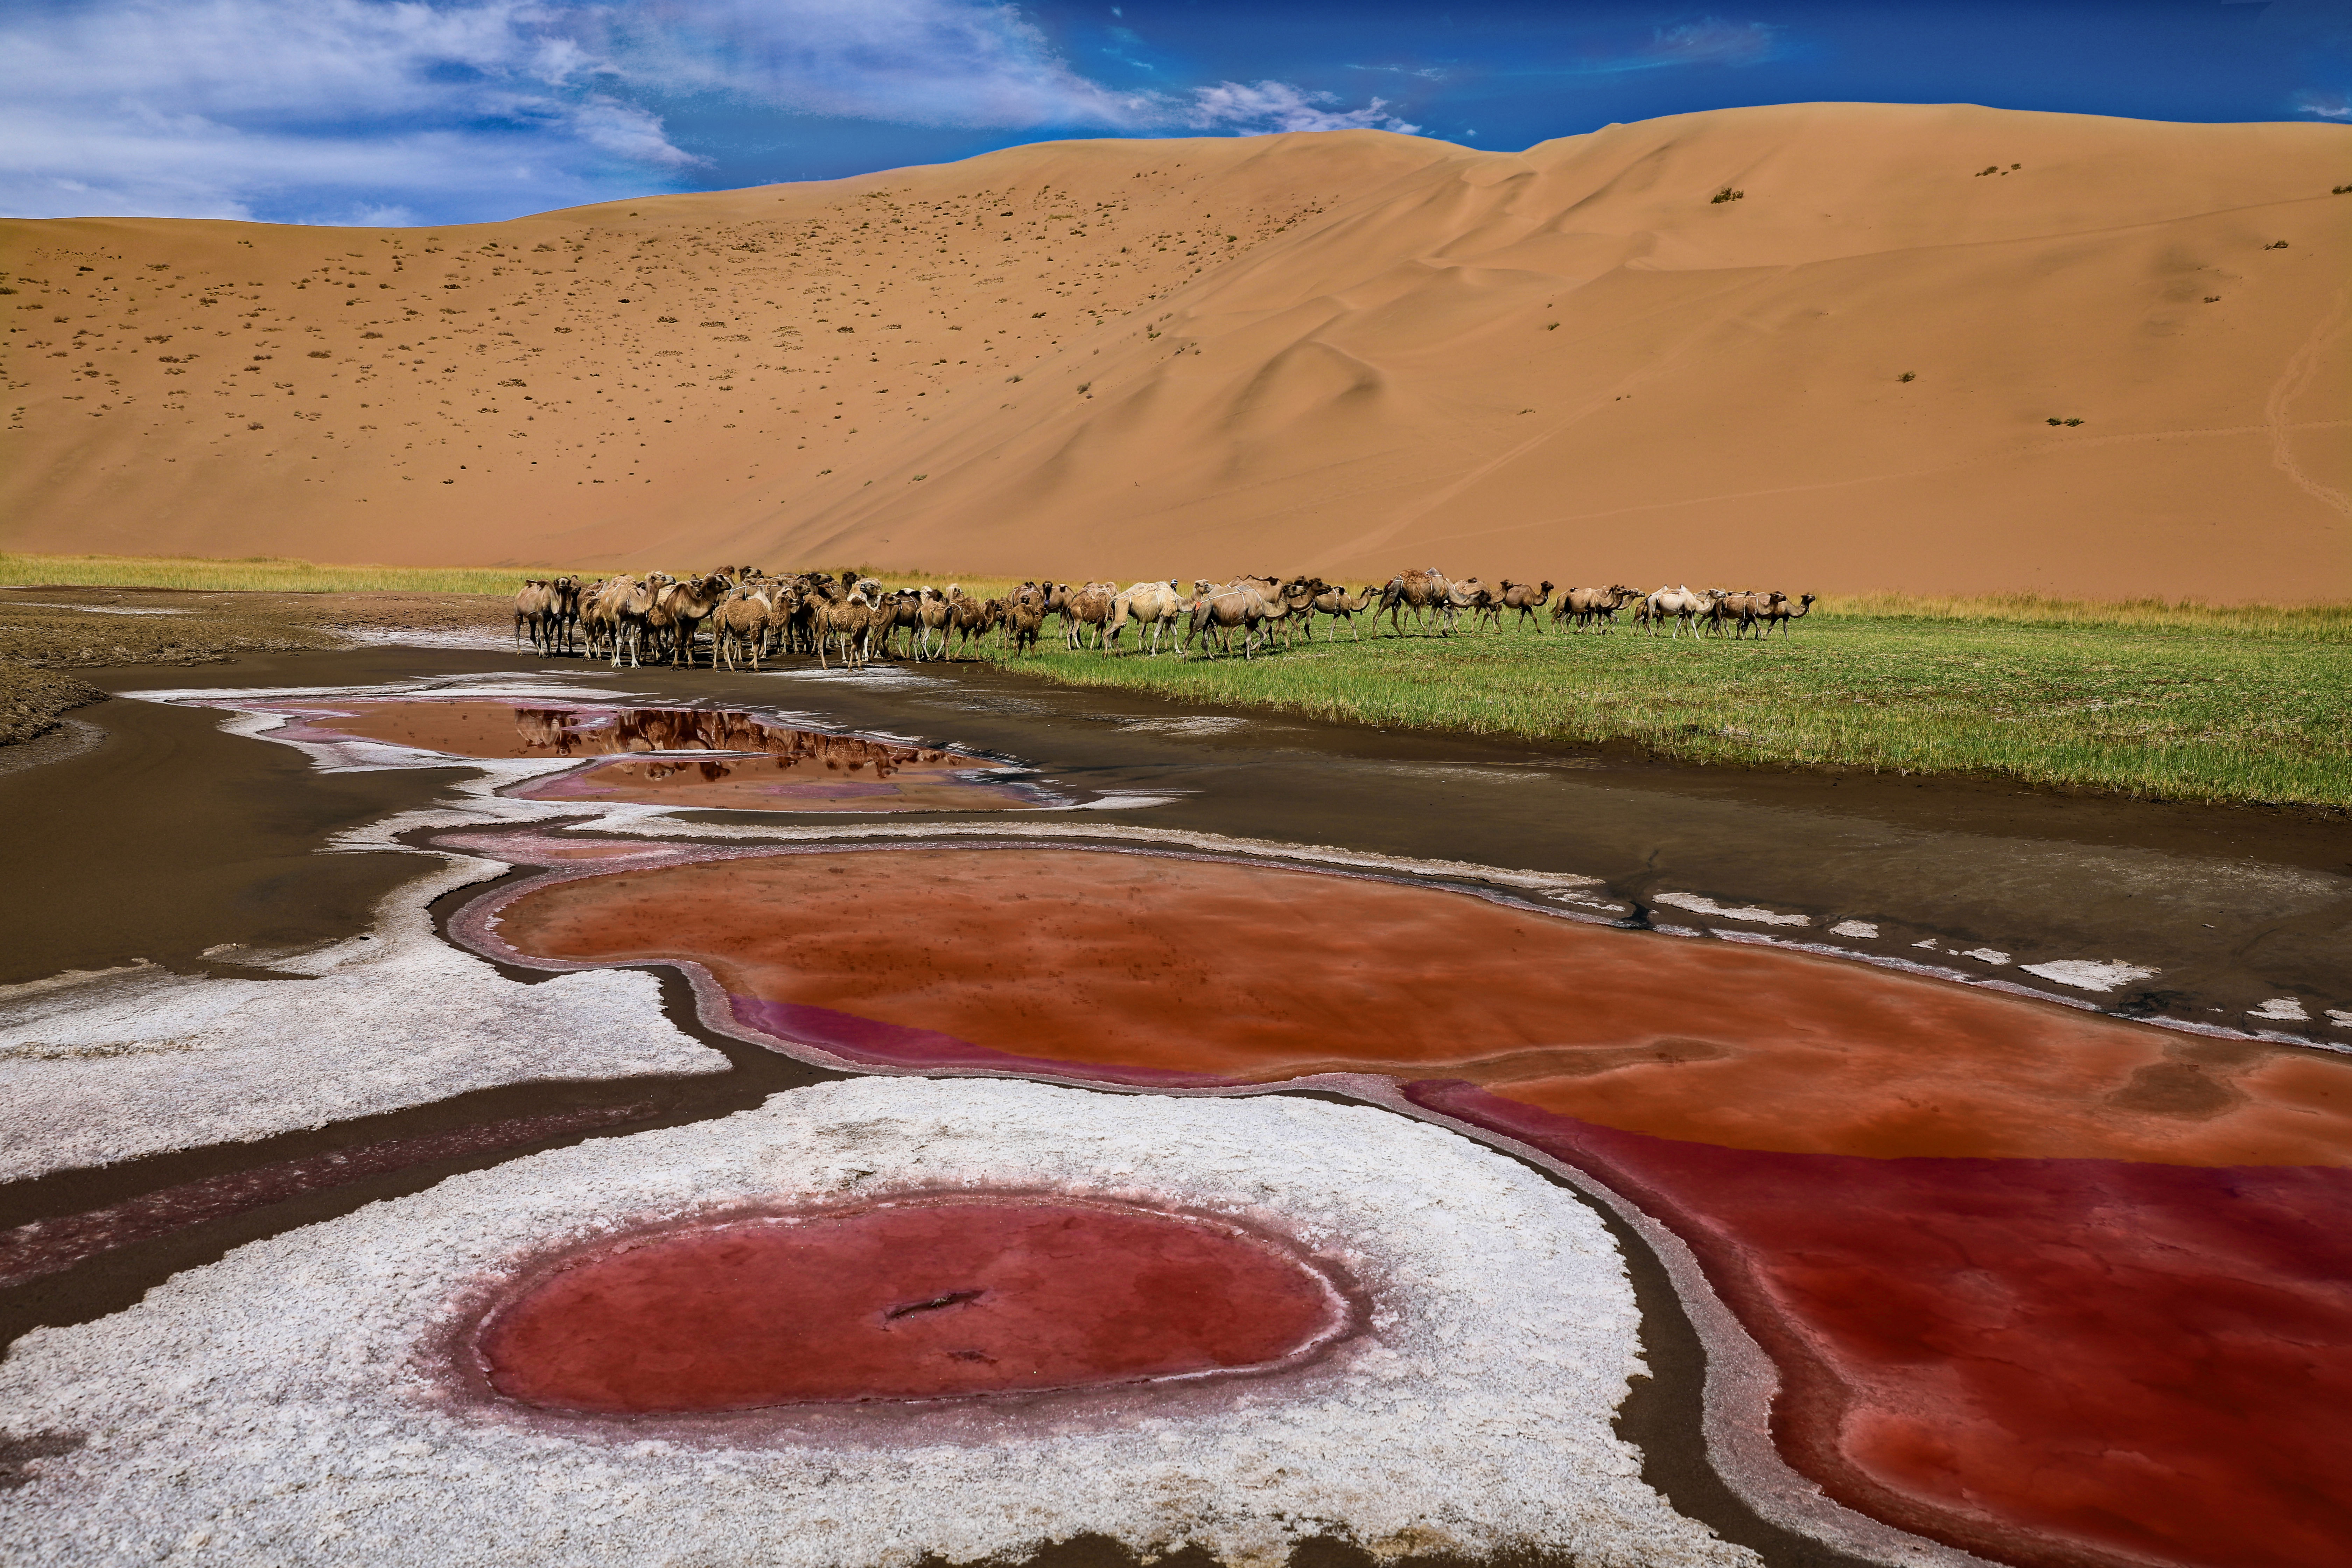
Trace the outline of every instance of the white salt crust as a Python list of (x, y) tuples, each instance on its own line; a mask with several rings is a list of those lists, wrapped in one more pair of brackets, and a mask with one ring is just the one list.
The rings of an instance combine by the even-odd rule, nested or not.
[(1687, 892), (1668, 891), (1653, 894), (1653, 901), (1717, 918), (1776, 925), (1811, 925), (1811, 918), (1801, 913), (1777, 911), (1759, 906), (1725, 906), (1701, 895)]
[(16, 1180), (57, 1169), (94, 1166), (168, 1150), (263, 1137), (522, 1081), (725, 1072), (727, 1058), (677, 1029), (662, 1011), (656, 977), (624, 969), (567, 975), (547, 984), (520, 984), (437, 937), (427, 910), (442, 893), (499, 875), (499, 862), (452, 856), (379, 904), (373, 933), (303, 954), (222, 952), (231, 962), (288, 973), (282, 981), (184, 977), (151, 966), (61, 977), (0, 991), (0, 1110), (10, 1134), (0, 1145), (0, 1179)]
[[(1599, 1568), (1758, 1563), (1672, 1508), (1639, 1479), (1639, 1454), (1613, 1436), (1610, 1418), (1641, 1362), (1633, 1296), (1619, 1254), (1592, 1210), (1530, 1170), (1441, 1130), (1376, 1110), (1293, 1099), (1215, 1100), (1096, 1094), (1011, 1080), (861, 1079), (787, 1092), (730, 1119), (547, 1152), (239, 1249), (100, 1322), (29, 1333), (0, 1370), (0, 1418), (11, 1437), (81, 1434), (82, 1447), (33, 1462), (0, 1527), (10, 1562), (77, 1567), (139, 1562), (463, 1565), (666, 1563), (801, 1568), (1019, 1556), (1082, 1532), (1102, 1532), (1143, 1553), (1199, 1544), (1226, 1563), (1272, 1568), (1304, 1537), (1339, 1535), (1381, 1555), (1532, 1549)], [(1368, 1327), (1319, 1365), (1187, 1407), (1133, 1393), (1108, 1414), (1024, 1426), (1017, 1416), (908, 1425), (899, 1411), (868, 1436), (737, 1437), (724, 1426), (675, 1441), (455, 1399), (432, 1351), (464, 1298), (531, 1251), (731, 1205), (1006, 1186), (1180, 1205), (1286, 1231), (1352, 1276), (1369, 1295)]]

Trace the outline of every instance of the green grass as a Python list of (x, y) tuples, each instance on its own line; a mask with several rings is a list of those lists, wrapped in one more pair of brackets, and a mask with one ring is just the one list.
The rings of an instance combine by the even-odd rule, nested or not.
[[(201, 592), (384, 592), (511, 595), (526, 578), (559, 575), (560, 568), (435, 568), (320, 564), (291, 558), (205, 559), (201, 558), (39, 555), (0, 552), (0, 585), (29, 586), (57, 585), (158, 588)], [(584, 579), (603, 574), (574, 572)]]
[(1064, 685), (1142, 689), (1207, 704), (1266, 707), (1326, 719), (1583, 743), (1631, 739), (1661, 756), (1688, 762), (1975, 775), (2163, 799), (2352, 807), (2352, 606), (2307, 609), (2082, 605), (2028, 600), (1993, 601), (1986, 616), (1961, 619), (1949, 601), (1895, 601), (1881, 595), (1865, 614), (1818, 608), (1788, 637), (1765, 642), (1655, 637), (1623, 628), (1612, 635), (1485, 633), (1300, 644), (1254, 661), (1148, 659), (1131, 652), (1066, 654), (1049, 631), (1047, 652), (1004, 662)]

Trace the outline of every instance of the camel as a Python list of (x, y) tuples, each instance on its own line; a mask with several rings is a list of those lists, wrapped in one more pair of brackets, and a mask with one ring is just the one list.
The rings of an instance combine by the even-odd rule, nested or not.
[[(1311, 601), (1311, 609), (1348, 624), (1354, 640), (1360, 640), (1360, 630), (1354, 618), (1376, 605), (1380, 591), (1377, 585), (1369, 585), (1352, 594), (1343, 587), (1318, 584)], [(1308, 640), (1312, 638), (1312, 616), (1305, 623)]]
[[(1378, 612), (1390, 614), (1392, 635), (1402, 635), (1400, 620), (1402, 613), (1409, 608), (1415, 616), (1417, 629), (1424, 626), (1428, 610), (1443, 602), (1452, 585), (1439, 570), (1433, 568), (1410, 570), (1391, 579), (1382, 591)], [(1451, 630), (1441, 611), (1441, 628)]]
[(1090, 626), (1095, 629), (1097, 647), (1107, 647), (1108, 626), (1111, 609), (1118, 595), (1114, 583), (1089, 582), (1078, 590), (1066, 592), (1062, 607), (1066, 647), (1073, 652), (1086, 646), (1086, 631)]
[[(1622, 607), (1643, 599), (1632, 588), (1618, 584), (1606, 588), (1570, 588), (1562, 591), (1551, 616), (1556, 624), (1573, 618), (1579, 629), (1591, 628), (1604, 632), (1612, 630), (1616, 615)], [(1637, 616), (1637, 621), (1646, 621), (1646, 610)]]
[(633, 668), (640, 664), (645, 634), (656, 610), (660, 589), (671, 581), (657, 572), (642, 580), (618, 576), (607, 580), (594, 600), (593, 611), (596, 623), (606, 629), (613, 668), (620, 667), (625, 651)]
[(514, 596), (514, 641), (519, 649), (527, 631), (533, 649), (544, 652), (545, 624), (552, 612), (553, 599), (551, 585), (547, 580), (528, 579)]
[(1172, 637), (1180, 658), (1185, 653), (1181, 626), (1192, 604), (1182, 595), (1175, 581), (1137, 583), (1115, 598), (1108, 639), (1114, 644), (1130, 619), (1150, 626), (1149, 656), (1156, 658), (1164, 631)]
[(1792, 601), (1788, 595), (1776, 591), (1769, 595), (1771, 602), (1765, 615), (1768, 634), (1775, 625), (1785, 637), (1790, 620), (1807, 616), (1816, 601), (1816, 595), (1808, 593)]
[[(1001, 601), (990, 600), (984, 603), (973, 599), (958, 586), (951, 585), (950, 600), (950, 626), (957, 637), (959, 652), (968, 658), (972, 638), (982, 637), (1001, 621), (1004, 610)], [(940, 652), (945, 653), (945, 638), (943, 635)]]
[(735, 658), (738, 648), (747, 649), (753, 671), (760, 671), (774, 606), (767, 595), (755, 587), (739, 587), (719, 604), (711, 620), (714, 626), (713, 668), (723, 652), (730, 671), (736, 668)]
[(872, 592), (867, 595), (875, 606), (868, 640), (869, 647), (886, 657), (895, 657), (891, 651), (892, 639), (902, 629), (914, 635), (918, 642), (924, 628), (921, 615), (922, 603), (916, 591)]
[(826, 601), (820, 606), (817, 618), (817, 650), (822, 668), (831, 668), (825, 656), (828, 644), (836, 646), (846, 669), (861, 667), (866, 661), (867, 636), (875, 611), (861, 591), (853, 587), (844, 598)]
[(929, 647), (931, 637), (937, 633), (941, 653), (946, 649), (947, 635), (953, 615), (951, 597), (960, 595), (961, 590), (952, 584), (946, 595), (928, 586), (922, 587), (918, 606), (919, 628), (915, 655), (919, 660), (930, 656)]
[(1706, 590), (1696, 593), (1683, 585), (1675, 587), (1664, 587), (1648, 596), (1646, 618), (1654, 633), (1657, 624), (1670, 617), (1675, 622), (1672, 637), (1678, 637), (1685, 625), (1691, 626), (1695, 638), (1698, 634), (1696, 617), (1709, 612), (1721, 594), (1721, 590)]
[(1207, 647), (1205, 637), (1213, 629), (1220, 647), (1230, 652), (1231, 632), (1237, 626), (1244, 630), (1244, 651), (1246, 662), (1261, 642), (1260, 632), (1272, 608), (1255, 584), (1243, 583), (1221, 586), (1196, 581), (1191, 620), (1195, 646)]
[(1750, 590), (1725, 595), (1717, 604), (1710, 618), (1718, 630), (1727, 620), (1732, 625), (1731, 636), (1745, 637), (1769, 611), (1774, 595), (1769, 593)]
[(1269, 575), (1238, 576), (1228, 586), (1238, 589), (1246, 588), (1256, 593), (1265, 607), (1263, 621), (1268, 644), (1278, 638), (1286, 646), (1293, 627), (1307, 626), (1311, 622), (1312, 603), (1320, 584), (1303, 577), (1294, 578), (1286, 584)]
[(1538, 613), (1548, 602), (1555, 585), (1549, 579), (1536, 584), (1517, 584), (1504, 578), (1496, 612), (1499, 630), (1499, 614), (1502, 609), (1516, 609), (1519, 617), (1514, 624), (1515, 630), (1532, 620), (1538, 636), (1544, 631), (1542, 620)]
[(1282, 637), (1286, 647), (1295, 627), (1311, 641), (1315, 599), (1324, 587), (1319, 579), (1298, 577), (1281, 586), (1276, 600), (1270, 605), (1275, 613), (1269, 623)]
[(1494, 594), (1474, 576), (1450, 584), (1433, 605), (1441, 614), (1449, 631), (1457, 625), (1460, 613), (1466, 609), (1476, 615), (1484, 614), (1492, 603)]
[(1024, 650), (1033, 651), (1036, 648), (1045, 616), (1043, 595), (1033, 597), (1016, 597), (1008, 609), (1007, 623), (1011, 637), (1011, 651), (1017, 655)]
[[(731, 585), (725, 576), (712, 573), (688, 581), (668, 583), (660, 595), (652, 619), (665, 626), (671, 635), (671, 664), (677, 668), (682, 658), (688, 668), (694, 663), (694, 640), (702, 623), (709, 616)], [(713, 666), (718, 662), (714, 648)]]
[(609, 615), (599, 611), (599, 602), (608, 585), (614, 579), (600, 579), (584, 586), (581, 592), (580, 632), (583, 651), (593, 658), (601, 650), (611, 624)]

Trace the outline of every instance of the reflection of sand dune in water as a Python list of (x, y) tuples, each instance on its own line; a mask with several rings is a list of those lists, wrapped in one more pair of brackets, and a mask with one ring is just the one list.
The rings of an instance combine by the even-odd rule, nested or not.
[[(76, 318), (77, 354), (23, 359), (23, 452), (0, 475), (16, 547), (410, 561), (886, 561), (991, 574), (1139, 577), (1294, 566), (1356, 579), (1428, 563), (1487, 577), (1780, 584), (1788, 588), (2321, 598), (2352, 595), (2352, 564), (2336, 543), (2352, 468), (2338, 388), (2347, 369), (2341, 281), (2352, 269), (2344, 127), (2173, 124), (1942, 105), (1809, 104), (1675, 115), (1497, 154), (1376, 132), (1044, 144), (852, 180), (634, 201), (425, 235), (146, 219), (0, 223), (0, 247), (110, 258), (111, 275), (17, 263), (27, 301)], [(225, 426), (213, 404), (277, 328), (327, 359), (275, 354), (268, 395)], [(860, 345), (829, 363), (824, 401), (789, 391), (824, 343)], [(612, 395), (575, 405), (548, 390), (593, 374)], [(449, 444), (407, 440), (424, 420)]]
[(735, 1017), (877, 1066), (1060, 1072), (1129, 1083), (1269, 1083), (1322, 1071), (1381, 1073), (1426, 1107), (1518, 1138), (1599, 1177), (1680, 1235), (1785, 1377), (1773, 1429), (1790, 1460), (1843, 1501), (1914, 1530), (2024, 1563), (2300, 1563), (2352, 1520), (2352, 1468), (2326, 1446), (2352, 1387), (2352, 1262), (2339, 1240), (2352, 1216), (2352, 1127), (2343, 1064), (2263, 1042), (2206, 1040), (1937, 982), (1796, 955), (1594, 928), (1431, 888), (1210, 861), (1017, 848), (751, 857), (559, 882), (500, 900), (496, 937), (522, 955), (583, 963), (698, 963), (735, 998)]

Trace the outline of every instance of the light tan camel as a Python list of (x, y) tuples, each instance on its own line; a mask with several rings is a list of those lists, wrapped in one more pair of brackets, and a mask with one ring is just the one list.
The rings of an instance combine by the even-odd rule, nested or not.
[(1157, 657), (1163, 633), (1172, 636), (1180, 658), (1185, 653), (1181, 627), (1192, 607), (1175, 581), (1136, 583), (1115, 598), (1108, 639), (1115, 644), (1129, 619), (1150, 627), (1149, 656)]

